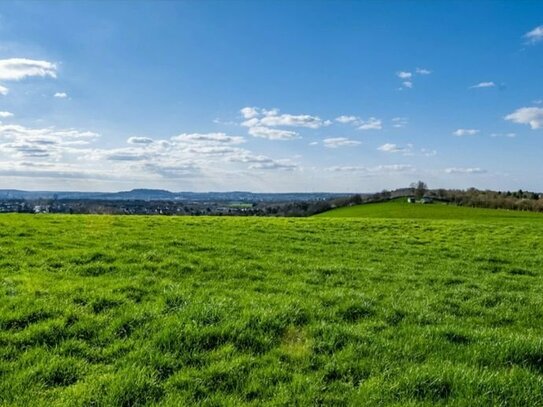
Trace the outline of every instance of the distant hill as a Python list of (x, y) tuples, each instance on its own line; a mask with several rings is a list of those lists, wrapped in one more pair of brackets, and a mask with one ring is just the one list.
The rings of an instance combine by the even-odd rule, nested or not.
[(365, 204), (338, 208), (316, 215), (320, 217), (337, 217), (345, 218), (349, 217), (358, 218), (378, 218), (401, 219), (467, 219), (471, 220), (484, 219), (509, 219), (514, 218), (537, 219), (543, 220), (543, 214), (534, 212), (492, 209), (475, 208), (442, 203), (423, 204), (419, 203), (408, 203), (405, 198), (399, 198), (386, 202)]
[(11, 189), (4, 189), (0, 191), (0, 199), (9, 200), (61, 199), (80, 200), (141, 200), (145, 201), (174, 200), (190, 201), (194, 202), (217, 201), (262, 202), (277, 202), (310, 201), (337, 198), (353, 195), (348, 193), (254, 193), (242, 191), (220, 192), (171, 192), (166, 190), (156, 189), (135, 189), (128, 191), (114, 192), (110, 193), (96, 192), (43, 191), (27, 191)]

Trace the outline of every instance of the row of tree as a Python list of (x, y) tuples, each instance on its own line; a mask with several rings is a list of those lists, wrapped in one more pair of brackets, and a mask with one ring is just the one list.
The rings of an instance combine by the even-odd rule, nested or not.
[(294, 208), (290, 205), (285, 206), (284, 211), (279, 211), (278, 215), (289, 216), (308, 216), (337, 207), (350, 206), (365, 203), (382, 202), (394, 198), (412, 196), (419, 200), (424, 197), (429, 197), (435, 200), (462, 206), (486, 208), (543, 212), (543, 194), (529, 191), (501, 191), (481, 190), (470, 188), (466, 190), (450, 189), (429, 189), (426, 183), (419, 181), (410, 185), (410, 187), (391, 191), (385, 190), (381, 192), (369, 195), (354, 195), (350, 197), (315, 203), (306, 203), (301, 207)]
[(543, 195), (533, 192), (528, 192), (520, 190), (515, 192), (507, 191), (502, 191), (480, 190), (473, 188), (466, 190), (448, 190), (440, 189), (432, 191), (428, 191), (428, 194), (436, 199), (452, 203), (457, 205), (475, 207), (498, 209), (518, 210), (543, 212)]

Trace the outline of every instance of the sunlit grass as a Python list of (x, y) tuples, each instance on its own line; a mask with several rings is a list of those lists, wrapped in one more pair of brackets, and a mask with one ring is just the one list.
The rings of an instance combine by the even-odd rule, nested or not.
[(535, 212), (495, 209), (474, 208), (459, 206), (437, 202), (431, 204), (411, 203), (407, 203), (406, 198), (400, 198), (387, 202), (358, 205), (338, 208), (315, 216), (322, 217), (354, 217), (377, 218), (416, 219), (450, 219), (478, 221), (479, 220), (493, 220), (497, 221), (501, 220), (522, 219), (543, 219), (543, 214)]
[(300, 219), (4, 215), (0, 219), (0, 405), (235, 405), (482, 405), (543, 405), (543, 276), (543, 218), (477, 218), (477, 223), (470, 220), (400, 219)]

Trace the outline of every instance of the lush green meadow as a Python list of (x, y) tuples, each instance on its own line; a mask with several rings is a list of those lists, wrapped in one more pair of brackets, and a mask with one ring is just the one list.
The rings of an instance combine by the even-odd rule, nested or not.
[(408, 203), (405, 198), (399, 198), (394, 200), (383, 203), (376, 203), (337, 208), (333, 210), (319, 214), (318, 217), (353, 217), (376, 218), (413, 219), (451, 219), (477, 221), (485, 220), (496, 221), (504, 220), (511, 221), (518, 219), (543, 219), (543, 214), (535, 212), (495, 209), (489, 209), (465, 207), (436, 202), (432, 204)]
[[(479, 210), (450, 220), (451, 207), (434, 206), (413, 206), (420, 216), (392, 216), (359, 207), (350, 210), (366, 211), (366, 217), (290, 219), (254, 218), (0, 215), (0, 405), (34, 406), (231, 405), (338, 405), (371, 406), (458, 405), (543, 405), (543, 216), (494, 212), (486, 214)], [(423, 216), (420, 211), (441, 211), (441, 215)]]

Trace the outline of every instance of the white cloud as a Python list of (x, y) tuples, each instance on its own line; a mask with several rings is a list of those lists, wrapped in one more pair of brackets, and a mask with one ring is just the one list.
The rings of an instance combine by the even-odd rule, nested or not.
[(66, 98), (68, 97), (67, 93), (63, 92), (56, 92), (53, 96), (56, 98)]
[(240, 144), (245, 142), (245, 138), (238, 136), (228, 136), (224, 133), (192, 133), (190, 134), (185, 133), (171, 138), (175, 141), (186, 142), (192, 142), (215, 143)]
[(84, 132), (72, 129), (64, 130), (58, 130), (53, 128), (37, 129), (28, 128), (20, 125), (12, 124), (14, 125), (0, 125), (0, 151), (17, 158), (47, 158), (60, 159), (63, 154), (78, 151), (80, 147), (87, 144), (93, 139), (100, 136), (95, 133), (86, 131)]
[(0, 85), (0, 95), (4, 95), (3, 96), (8, 94), (9, 93), (9, 89), (5, 87)]
[(338, 117), (334, 120), (340, 123), (345, 124), (351, 123), (359, 121), (359, 118), (355, 116), (351, 116), (343, 115)]
[[(89, 169), (82, 169), (69, 164), (21, 161), (19, 162), (8, 162), (0, 163), (0, 175), (8, 177), (22, 177), (34, 179), (38, 178), (63, 179), (63, 186), (66, 179), (78, 180), (85, 180), (86, 183), (91, 180), (109, 181), (110, 180), (123, 177), (116, 174), (112, 174), (106, 171), (100, 171)], [(19, 179), (16, 185), (18, 185)]]
[(416, 73), (420, 75), (428, 75), (432, 73), (432, 71), (424, 68), (416, 68)]
[(250, 127), (258, 127), (260, 124), (260, 122), (258, 118), (251, 118), (241, 122), (241, 126), (252, 128)]
[(226, 156), (244, 151), (245, 150), (236, 147), (215, 145), (207, 145), (194, 145), (186, 147), (181, 151), (188, 153), (192, 155), (207, 156)]
[(390, 165), (380, 165), (372, 167), (356, 166), (335, 166), (326, 168), (327, 171), (334, 172), (353, 172), (372, 173), (376, 174), (380, 173), (403, 172), (410, 172), (415, 169), (412, 165), (396, 164)]
[(294, 155), (289, 159), (260, 155), (239, 146), (245, 141), (244, 137), (227, 135), (223, 133), (183, 133), (165, 140), (155, 139), (148, 137), (131, 137), (127, 139), (128, 147), (100, 148), (94, 143), (99, 136), (95, 133), (70, 129), (65, 130), (52, 128), (29, 128), (18, 125), (0, 125), (0, 176), (27, 178), (25, 182), (32, 183), (31, 178), (47, 178), (55, 182), (67, 182), (71, 179), (84, 180), (101, 180), (100, 186), (104, 182), (110, 182), (116, 185), (179, 185), (170, 183), (182, 179), (194, 188), (201, 188), (207, 181), (206, 188), (216, 188), (228, 179), (240, 186), (245, 182), (253, 183), (261, 182), (266, 173), (277, 171), (293, 171), (299, 168)]
[(381, 130), (382, 128), (382, 122), (381, 120), (374, 117), (371, 117), (367, 120), (361, 120), (358, 129), (361, 130)]
[(477, 167), (475, 168), (449, 168), (445, 169), (445, 172), (449, 174), (483, 174), (487, 172), (486, 170)]
[(145, 137), (130, 137), (127, 139), (127, 143), (132, 144), (150, 144), (154, 142), (155, 141), (151, 138)]
[(269, 127), (302, 127), (316, 129), (332, 124), (327, 120), (323, 120), (319, 117), (305, 114), (296, 115), (288, 114), (279, 114), (279, 109), (261, 109), (254, 107), (246, 107), (240, 110), (243, 116), (247, 120), (242, 123), (243, 126), (248, 127), (264, 126)]
[(13, 117), (14, 115), (13, 113), (5, 111), (0, 111), (0, 118), (6, 118)]
[(240, 110), (240, 111), (242, 115), (245, 119), (250, 119), (258, 116), (259, 115), (258, 108), (254, 107), (245, 107)]
[(298, 133), (294, 131), (284, 130), (278, 129), (274, 129), (267, 127), (259, 126), (257, 127), (250, 127), (248, 132), (251, 136), (262, 138), (266, 138), (272, 140), (290, 140), (298, 138)]
[(535, 104), (543, 104), (543, 100), (539, 99), (537, 99), (532, 102)]
[(412, 149), (412, 145), (410, 144), (405, 147), (401, 147), (396, 144), (390, 143), (386, 143), (377, 148), (377, 150), (388, 153), (402, 153), (406, 154), (410, 153)]
[(253, 107), (247, 107), (240, 110), (245, 120), (240, 124), (248, 128), (248, 132), (252, 137), (266, 138), (272, 140), (290, 140), (298, 138), (299, 134), (295, 131), (275, 128), (276, 127), (301, 127), (313, 129), (317, 129), (332, 124), (331, 120), (323, 120), (317, 116), (302, 114), (303, 115), (281, 114), (278, 109), (264, 109)]
[(526, 38), (527, 42), (532, 44), (540, 41), (543, 40), (543, 25), (542, 25), (535, 28), (524, 35), (524, 38)]
[(250, 164), (248, 168), (250, 169), (265, 170), (286, 170), (288, 171), (296, 169), (299, 166), (287, 159), (283, 159), (275, 160), (267, 156), (263, 155), (256, 155), (251, 153), (247, 151), (243, 151), (241, 154), (235, 155), (227, 159), (232, 162), (237, 162), (246, 163)]
[(509, 115), (505, 116), (505, 120), (511, 121), (515, 123), (522, 124), (530, 125), (531, 129), (538, 129), (543, 127), (543, 108), (535, 107), (524, 107), (518, 109)]
[(219, 118), (214, 118), (212, 121), (213, 123), (223, 125), (233, 126), (239, 124), (235, 122), (230, 120), (223, 120)]
[[(412, 72), (408, 71), (397, 71), (396, 76), (402, 80), (401, 86), (398, 90), (408, 89), (412, 89), (414, 86), (414, 81), (413, 83), (414, 76)], [(424, 76), (428, 75), (433, 72), (429, 70), (424, 68), (416, 68), (415, 73), (420, 76)]]
[(103, 157), (107, 160), (116, 161), (141, 161), (150, 159), (152, 157), (149, 153), (139, 150), (119, 149), (117, 150), (104, 151)]
[(401, 128), (405, 127), (408, 123), (408, 119), (404, 117), (396, 117), (392, 119), (392, 126), (395, 128)]
[(260, 124), (271, 127), (283, 126), (300, 127), (305, 127), (315, 129), (325, 126), (326, 124), (323, 120), (316, 116), (306, 115), (299, 115), (283, 114), (279, 115), (271, 114), (267, 115), (260, 119)]
[(459, 137), (466, 136), (472, 136), (476, 135), (480, 133), (480, 130), (474, 129), (465, 129), (461, 128), (454, 131), (452, 134)]
[(262, 162), (249, 165), (249, 169), (266, 170), (276, 170), (291, 171), (297, 169), (298, 167), (297, 165), (287, 160), (273, 160), (269, 162)]
[(369, 169), (375, 172), (400, 172), (413, 171), (414, 169), (415, 168), (411, 165), (401, 164), (394, 164), (390, 165), (382, 165), (375, 167), (371, 167), (373, 168)]
[(148, 162), (141, 165), (143, 171), (156, 174), (165, 178), (182, 178), (196, 175), (200, 170), (199, 166), (195, 163), (188, 161), (184, 163), (172, 163)]
[(80, 139), (91, 139), (99, 137), (97, 133), (86, 131), (81, 131), (73, 129), (58, 130), (54, 128), (49, 128), (37, 129), (29, 128), (19, 125), (14, 124), (12, 125), (0, 125), (0, 139), (4, 138), (8, 139), (25, 140), (43, 139), (52, 138), (57, 140)]
[(29, 77), (44, 77), (48, 76), (56, 79), (57, 68), (55, 64), (47, 61), (26, 59), (24, 58), (12, 58), (10, 59), (6, 59), (0, 60), (0, 80), (20, 80)]
[(350, 139), (343, 137), (338, 137), (334, 138), (327, 138), (323, 140), (323, 145), (328, 148), (334, 148), (352, 146), (360, 145), (362, 143), (359, 141)]
[(490, 81), (486, 82), (481, 82), (477, 84), (470, 87), (471, 88), (486, 88), (495, 87), (496, 85), (494, 82)]
[(396, 73), (396, 77), (397, 76), (402, 79), (410, 79), (412, 77), (412, 73), (410, 72), (404, 71), (400, 71)]

